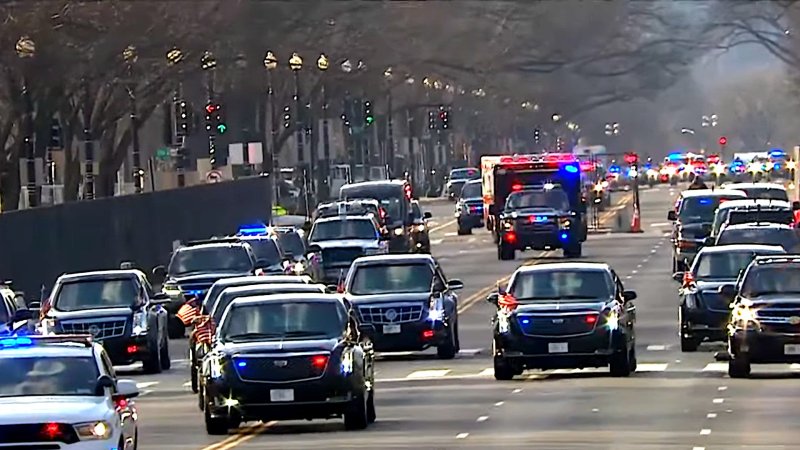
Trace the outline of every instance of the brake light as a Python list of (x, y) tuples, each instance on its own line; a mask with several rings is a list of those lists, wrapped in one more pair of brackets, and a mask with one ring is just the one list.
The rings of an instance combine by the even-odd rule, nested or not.
[(514, 231), (510, 231), (504, 234), (504, 240), (509, 243), (512, 243), (516, 242), (517, 238), (516, 234)]
[(521, 191), (523, 189), (523, 185), (519, 183), (514, 183), (511, 188), (513, 192)]
[(425, 339), (429, 339), (433, 338), (434, 334), (434, 331), (432, 330), (424, 330), (422, 333), (422, 337)]
[(505, 294), (498, 297), (498, 306), (504, 308), (508, 310), (515, 310), (519, 303), (511, 294)]
[(678, 247), (681, 249), (688, 249), (693, 248), (697, 245), (693, 242), (684, 240), (679, 240), (678, 243)]
[(126, 350), (128, 354), (133, 354), (137, 352), (138, 350), (138, 346), (134, 345), (129, 345)]
[(585, 322), (588, 324), (594, 324), (596, 323), (598, 319), (597, 315), (593, 314), (591, 315), (587, 315), (585, 318)]
[(61, 425), (57, 423), (48, 423), (43, 426), (41, 433), (49, 440), (52, 440), (58, 437), (61, 433)]
[(311, 357), (311, 365), (316, 369), (323, 370), (327, 365), (329, 357), (326, 355), (316, 355)]

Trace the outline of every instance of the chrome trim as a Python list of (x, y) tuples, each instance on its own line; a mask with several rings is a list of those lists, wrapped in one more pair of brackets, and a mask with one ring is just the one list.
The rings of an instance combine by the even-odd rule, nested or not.
[(255, 357), (266, 358), (274, 358), (278, 359), (283, 358), (299, 357), (302, 356), (331, 355), (330, 351), (309, 351), (305, 352), (281, 353), (249, 353), (245, 354), (239, 353), (234, 353), (231, 358)]
[(574, 338), (593, 334), (597, 331), (597, 326), (600, 321), (599, 317), (590, 330), (585, 332), (568, 334), (551, 334), (547, 335), (527, 333), (523, 328), (519, 322), (521, 318), (537, 318), (547, 320), (557, 319), (567, 316), (571, 317), (578, 316), (582, 316), (594, 314), (600, 316), (602, 313), (582, 312), (564, 312), (566, 313), (550, 314), (517, 314), (517, 323), (524, 336), (549, 339)]
[[(278, 360), (294, 357), (318, 355), (328, 355), (328, 360), (325, 367), (321, 371), (319, 375), (315, 377), (299, 378), (290, 380), (280, 381), (260, 380), (243, 378), (239, 371), (238, 367), (234, 366), (234, 371), (239, 379), (244, 382), (249, 383), (274, 384), (286, 384), (319, 380), (326, 375), (326, 373), (330, 364), (330, 352), (322, 351), (318, 352), (300, 352), (296, 353), (264, 354), (253, 354), (250, 356), (262, 355), (264, 356), (256, 356), (263, 359)], [(231, 357), (232, 360), (237, 357), (241, 357), (241, 353)]]

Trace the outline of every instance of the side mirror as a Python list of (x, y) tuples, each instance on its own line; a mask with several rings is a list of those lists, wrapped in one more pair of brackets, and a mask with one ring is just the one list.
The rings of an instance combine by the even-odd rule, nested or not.
[(139, 396), (139, 391), (136, 382), (129, 380), (118, 380), (117, 385), (117, 391), (116, 395), (120, 397), (128, 399), (133, 398)]
[(672, 279), (677, 282), (682, 282), (685, 274), (685, 272), (676, 272), (672, 274)]
[(16, 322), (27, 321), (33, 319), (34, 315), (32, 311), (28, 309), (19, 309), (15, 311), (15, 312), (12, 318), (11, 322)]
[(676, 211), (672, 210), (668, 211), (667, 220), (672, 221), (677, 221), (678, 218), (677, 215)]
[(637, 293), (631, 290), (627, 290), (623, 292), (623, 298), (626, 302), (629, 301), (635, 300), (637, 297)]
[[(96, 381), (95, 390), (95, 396), (103, 396), (105, 393), (105, 389), (114, 389), (114, 381), (110, 376), (106, 375), (101, 375), (103, 376), (98, 377)], [(134, 387), (135, 389), (135, 382)]]
[(327, 285), (325, 288), (325, 292), (329, 294), (334, 294), (339, 293), (338, 286), (339, 285)]
[(166, 268), (162, 265), (161, 265), (154, 267), (152, 270), (152, 274), (156, 279), (161, 280), (165, 279), (167, 275), (167, 273)]
[(490, 294), (485, 298), (487, 302), (496, 306), (498, 305), (499, 297), (499, 293), (495, 292)]
[[(433, 217), (431, 212), (424, 212), (423, 217), (425, 219), (431, 219)], [(800, 203), (799, 201), (798, 203)]]
[(454, 279), (448, 280), (447, 287), (450, 290), (459, 290), (464, 288), (464, 283), (460, 280)]
[(792, 204), (792, 209), (793, 211), (797, 211), (800, 210), (800, 201), (793, 201)]
[(719, 294), (727, 299), (733, 299), (736, 295), (736, 289), (734, 285), (730, 284), (720, 286), (717, 290)]

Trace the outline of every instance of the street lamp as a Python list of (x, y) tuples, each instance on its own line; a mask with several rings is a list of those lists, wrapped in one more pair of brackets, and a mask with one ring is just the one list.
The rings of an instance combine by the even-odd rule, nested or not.
[(612, 123), (606, 123), (605, 126), (605, 131), (604, 131), (607, 136), (616, 136), (620, 134), (621, 132), (620, 125), (617, 121)]
[[(182, 85), (181, 80), (180, 65), (185, 59), (184, 53), (177, 47), (172, 47), (166, 54), (167, 65), (178, 70), (177, 82), (173, 96), (172, 111), (175, 111), (175, 105), (182, 101)], [(177, 155), (175, 167), (177, 172), (177, 187), (185, 187), (185, 151), (184, 142), (177, 142), (177, 132), (172, 138), (171, 145), (175, 146), (179, 145), (177, 149)], [(155, 181), (151, 175), (151, 189), (155, 191)], [(177, 130), (177, 126), (172, 128)]]
[[(28, 207), (31, 208), (39, 206), (39, 198), (37, 194), (35, 152), (33, 137), (35, 132), (33, 118), (33, 106), (28, 84), (27, 69), (27, 65), (23, 68), (22, 89), (21, 93), (24, 101), (25, 107), (24, 136), (23, 140), (26, 160), (27, 176), (27, 191)], [(20, 59), (25, 60), (31, 59), (35, 56), (36, 50), (35, 42), (28, 36), (23, 36), (16, 42), (15, 49), (17, 54)]]
[(321, 197), (327, 199), (329, 195), (330, 173), (330, 143), (329, 132), (328, 107), (329, 109), (326, 86), (326, 78), (325, 74), (329, 67), (329, 60), (324, 53), (319, 56), (317, 63), (317, 67), (321, 73), (321, 85), (323, 126), (323, 153), (324, 157), (321, 170), (321, 182), (323, 191)]
[(265, 143), (263, 151), (263, 158), (264, 172), (268, 172), (273, 179), (275, 189), (274, 196), (278, 195), (277, 157), (277, 146), (278, 126), (276, 108), (273, 85), (273, 72), (278, 66), (278, 60), (272, 51), (267, 51), (264, 58), (263, 63), (267, 73), (267, 100), (270, 113), (270, 139), (265, 141), (269, 141), (269, 146)]
[(305, 160), (303, 120), (302, 116), (303, 112), (301, 105), (301, 96), (299, 75), (303, 65), (303, 60), (296, 51), (288, 61), (290, 69), (292, 70), (294, 75), (295, 90), (294, 97), (296, 114), (295, 118), (296, 122), (297, 158), (301, 170), (306, 212), (310, 212), (309, 208), (310, 204), (308, 184), (308, 177), (305, 172)]
[[(217, 65), (216, 59), (210, 51), (206, 51), (201, 58), (201, 68), (206, 74), (207, 100), (207, 105), (212, 105), (214, 101), (214, 83), (213, 72)], [(208, 153), (211, 169), (217, 169), (216, 152), (216, 129), (209, 123), (207, 123)]]
[(552, 121), (555, 122), (559, 122), (562, 118), (561, 114), (555, 113), (551, 116)]
[(134, 76), (134, 65), (138, 60), (138, 56), (135, 46), (129, 45), (123, 50), (122, 57), (126, 64), (128, 81), (127, 92), (129, 98), (129, 102), (131, 126), (132, 150), (133, 177), (135, 193), (142, 193), (144, 190), (144, 171), (141, 166), (141, 158), (139, 138), (139, 121), (137, 113), (136, 94), (136, 84)]
[(716, 127), (718, 123), (718, 116), (715, 114), (711, 114), (713, 115), (707, 116), (705, 115), (701, 117), (701, 126), (705, 128), (712, 127)]

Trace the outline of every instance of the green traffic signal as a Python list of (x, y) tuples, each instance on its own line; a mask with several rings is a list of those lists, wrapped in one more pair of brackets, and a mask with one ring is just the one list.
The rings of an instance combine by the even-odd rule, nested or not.
[(228, 127), (224, 124), (218, 124), (217, 126), (217, 130), (219, 134), (223, 134), (226, 132), (227, 128)]
[(374, 121), (374, 117), (372, 116), (367, 116), (366, 119), (365, 118), (367, 124), (372, 124)]

